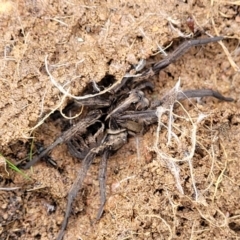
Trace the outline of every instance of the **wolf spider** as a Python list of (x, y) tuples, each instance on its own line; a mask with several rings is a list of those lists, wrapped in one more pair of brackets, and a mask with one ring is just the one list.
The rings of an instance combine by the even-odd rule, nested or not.
[[(96, 155), (102, 155), (99, 171), (100, 199), (101, 203), (97, 215), (97, 219), (101, 218), (106, 200), (106, 177), (107, 161), (110, 155), (127, 143), (128, 135), (133, 135), (142, 132), (149, 125), (157, 122), (156, 108), (166, 103), (167, 99), (166, 96), (161, 99), (151, 103), (145, 96), (143, 91), (147, 88), (153, 89), (153, 84), (148, 81), (149, 78), (174, 62), (192, 47), (207, 44), (211, 42), (216, 42), (223, 39), (223, 37), (215, 37), (211, 38), (199, 39), (186, 41), (165, 58), (148, 69), (134, 75), (124, 77), (121, 82), (105, 94), (85, 100), (75, 102), (74, 105), (86, 105), (89, 112), (76, 123), (67, 130), (50, 145), (31, 161), (26, 164), (23, 168), (28, 168), (47, 155), (57, 145), (63, 143), (67, 144), (70, 154), (79, 159), (83, 159), (81, 168), (78, 173), (77, 177), (69, 191), (65, 216), (57, 240), (62, 240), (71, 212), (72, 204), (79, 190), (82, 186), (87, 173)], [(233, 99), (225, 97), (216, 91), (203, 89), (204, 90), (189, 90), (175, 93), (173, 101), (183, 100), (189, 98), (211, 96), (224, 101), (233, 101)], [(94, 81), (92, 91), (99, 91), (99, 88)], [(172, 97), (169, 93), (168, 97)]]

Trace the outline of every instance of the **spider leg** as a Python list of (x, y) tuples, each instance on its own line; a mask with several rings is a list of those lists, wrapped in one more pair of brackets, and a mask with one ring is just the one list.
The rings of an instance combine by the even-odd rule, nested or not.
[(123, 112), (125, 110), (133, 103), (135, 103), (139, 101), (139, 92), (141, 91), (133, 90), (132, 90), (129, 95), (128, 98), (127, 98), (112, 111), (110, 112), (106, 118), (106, 120), (111, 116), (119, 112)]
[[(148, 125), (152, 124), (157, 122), (158, 119), (156, 113), (156, 109), (147, 109), (149, 110), (137, 111), (128, 111), (123, 114), (118, 116), (117, 118), (117, 122), (120, 126), (125, 128), (131, 131), (138, 133), (142, 131), (143, 124)], [(140, 123), (136, 125), (133, 122)]]
[(183, 100), (189, 98), (202, 97), (211, 96), (218, 99), (223, 101), (227, 101), (229, 102), (234, 101), (234, 99), (230, 97), (226, 97), (219, 93), (219, 92), (209, 89), (200, 89), (198, 90), (187, 90), (182, 92), (178, 92), (177, 96), (177, 100)]
[(138, 103), (136, 105), (136, 109), (141, 109), (147, 107), (149, 104), (149, 102), (147, 98), (145, 97), (143, 92), (139, 90), (135, 90), (135, 89), (131, 91), (128, 98), (124, 101), (112, 111), (110, 112), (106, 118), (106, 120), (110, 118), (112, 116), (122, 112), (126, 110), (132, 104)]
[(136, 84), (132, 87), (137, 90), (149, 89), (152, 93), (154, 89), (154, 84), (152, 82), (148, 81), (142, 81), (139, 83), (138, 81), (137, 84)]
[(69, 217), (71, 213), (72, 208), (72, 204), (79, 190), (82, 188), (83, 182), (90, 167), (95, 157), (99, 150), (99, 148), (94, 148), (90, 150), (90, 151), (84, 159), (82, 163), (82, 166), (79, 172), (78, 173), (77, 177), (72, 186), (69, 192), (68, 196), (67, 205), (63, 222), (58, 236), (56, 239), (56, 240), (60, 240), (63, 238), (65, 229), (66, 229)]
[[(79, 135), (77, 139), (75, 139), (76, 137), (75, 135), (75, 138), (73, 138), (67, 142), (68, 150), (71, 155), (76, 158), (80, 159), (84, 159), (86, 156), (89, 150), (87, 145), (85, 143), (82, 137), (80, 136)], [(79, 149), (75, 147), (80, 146)], [(81, 146), (79, 142), (81, 142), (82, 145)]]
[(174, 51), (161, 61), (157, 63), (152, 67), (152, 71), (155, 73), (156, 73), (165, 68), (169, 65), (174, 62), (184, 54), (192, 47), (195, 46), (204, 45), (212, 42), (216, 42), (221, 40), (224, 38), (220, 36), (218, 37), (206, 38), (202, 39), (198, 39), (186, 41), (183, 43)]
[(96, 121), (93, 125), (89, 126), (89, 129), (93, 129), (97, 128), (96, 132), (89, 133), (87, 137), (88, 138), (84, 140), (84, 139), (81, 132), (76, 133), (67, 143), (68, 149), (71, 155), (79, 159), (84, 159), (89, 152), (89, 149), (95, 148), (99, 146), (103, 140), (104, 136), (104, 132), (105, 126), (101, 121), (97, 120)]
[(109, 99), (104, 98), (100, 96), (100, 98), (98, 95), (97, 97), (85, 99), (79, 100), (75, 100), (75, 104), (82, 106), (90, 106), (96, 108), (100, 108), (107, 107), (111, 105), (111, 100)]
[[(144, 122), (143, 120), (143, 116), (142, 118), (135, 118), (131, 119), (131, 115), (129, 116), (128, 114), (128, 120), (124, 120), (118, 119), (117, 122), (119, 126), (128, 130), (128, 134), (132, 136), (134, 136), (139, 133), (143, 133), (144, 129), (144, 125), (145, 125), (146, 118), (144, 118)], [(155, 115), (156, 117), (156, 115), (153, 111), (153, 116)], [(148, 116), (147, 116), (146, 117), (150, 117)]]
[[(132, 131), (138, 132), (138, 129), (143, 125), (135, 125), (134, 122), (142, 124), (149, 125), (157, 122), (158, 121), (156, 113), (156, 108), (164, 104), (164, 98), (159, 100), (155, 100), (151, 105), (151, 109), (140, 111), (127, 111), (122, 114), (117, 115), (117, 122), (120, 126)], [(199, 90), (192, 90), (180, 91), (178, 92), (176, 97), (176, 101), (178, 101), (190, 98), (201, 97), (208, 97), (210, 96), (218, 99), (222, 101), (234, 101), (234, 99), (230, 97), (226, 97), (216, 91), (208, 89), (201, 89)]]
[(100, 165), (99, 173), (99, 177), (100, 193), (100, 205), (96, 220), (99, 220), (101, 218), (104, 208), (104, 207), (106, 200), (106, 178), (107, 162), (109, 155), (109, 151), (110, 150), (106, 149), (103, 154)]
[(69, 129), (62, 133), (62, 135), (55, 140), (51, 145), (44, 150), (38, 155), (36, 156), (29, 162), (24, 166), (22, 166), (23, 169), (27, 169), (29, 168), (36, 163), (42, 158), (48, 154), (51, 151), (58, 145), (68, 141), (73, 136), (78, 132), (83, 133), (85, 132), (87, 127), (88, 127), (95, 122), (96, 122), (97, 119), (101, 117), (102, 113), (100, 111), (96, 110), (91, 112), (85, 118), (81, 120), (76, 124), (74, 125)]
[(153, 65), (153, 67), (142, 72), (140, 76), (137, 76), (135, 80), (133, 81), (140, 81), (152, 76), (156, 74), (160, 71), (165, 68), (169, 65), (174, 62), (187, 52), (191, 47), (196, 46), (204, 45), (212, 42), (216, 42), (221, 40), (224, 38), (221, 36), (216, 36), (218, 37), (207, 38), (191, 40), (186, 41), (182, 43), (179, 47), (166, 57), (162, 60)]
[(213, 42), (217, 42), (224, 39), (225, 38), (221, 36), (217, 36), (215, 37), (208, 38), (189, 40), (184, 42), (174, 51), (162, 60), (153, 65), (153, 67), (144, 71), (140, 73), (135, 76), (125, 76), (121, 81), (113, 90), (114, 94), (115, 93), (120, 90), (123, 86), (125, 86), (127, 82), (133, 79), (134, 82), (140, 82), (143, 80), (147, 80), (145, 79), (151, 77), (156, 74), (160, 71), (165, 68), (169, 65), (174, 62), (187, 52), (191, 47), (203, 45)]
[[(179, 91), (177, 94), (176, 100), (179, 101), (184, 100), (190, 98), (194, 98), (201, 97), (199, 98), (206, 97), (213, 97), (218, 99), (222, 101), (226, 101), (229, 102), (234, 101), (234, 99), (230, 97), (226, 97), (221, 94), (217, 91), (216, 91), (209, 89), (200, 89), (198, 90), (191, 90)], [(164, 97), (163, 99), (157, 100), (151, 103), (151, 109), (154, 109), (164, 103)]]
[(112, 152), (116, 151), (124, 145), (127, 141), (127, 131), (124, 129), (119, 129), (115, 130), (111, 130), (107, 131), (107, 132), (104, 139), (103, 139), (101, 147), (101, 151), (103, 151), (103, 154), (102, 159), (100, 165), (99, 174), (100, 194), (101, 198), (100, 203), (100, 207), (97, 215), (97, 219), (95, 220), (99, 220), (101, 218), (106, 200), (106, 178), (107, 162), (110, 152)]

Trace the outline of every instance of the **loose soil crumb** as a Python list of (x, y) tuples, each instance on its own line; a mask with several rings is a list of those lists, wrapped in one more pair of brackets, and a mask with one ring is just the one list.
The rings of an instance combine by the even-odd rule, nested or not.
[[(239, 73), (240, 53), (239, 43), (240, 35), (240, 13), (239, 1), (183, 1), (179, 0), (161, 1), (88, 1), (76, 0), (66, 1), (44, 0), (38, 1), (20, 0), (16, 1), (0, 0), (0, 29), (2, 33), (0, 53), (0, 117), (0, 153), (9, 160), (17, 164), (28, 155), (32, 142), (32, 135), (46, 146), (52, 143), (61, 131), (61, 123), (48, 118), (38, 129), (30, 131), (41, 119), (60, 105), (63, 96), (51, 82), (45, 68), (45, 62), (47, 58), (50, 72), (58, 83), (65, 86), (71, 94), (79, 96), (90, 81), (98, 82), (107, 75), (112, 75), (119, 81), (131, 66), (144, 59), (150, 64), (162, 58), (160, 49), (169, 46), (164, 52), (169, 53), (185, 38), (191, 37), (193, 28), (188, 22), (194, 22), (194, 29), (213, 35), (221, 35), (227, 37), (223, 42), (225, 49), (218, 43), (192, 49), (179, 60), (151, 79), (155, 86), (152, 98), (159, 98), (172, 88), (180, 77), (182, 89), (193, 89), (208, 88), (216, 90), (227, 96), (235, 98), (235, 103), (225, 103), (205, 97), (200, 103), (194, 100), (186, 101), (180, 105), (176, 103), (174, 129), (180, 142), (174, 139), (167, 145), (167, 131), (163, 127), (158, 146), (161, 151), (173, 158), (182, 158), (189, 154), (191, 147), (192, 120), (197, 127), (195, 151), (192, 161), (193, 180), (188, 162), (178, 162), (180, 182), (184, 193), (180, 193), (175, 177), (153, 148), (157, 126), (152, 126), (145, 135), (131, 138), (127, 144), (110, 158), (108, 166), (107, 191), (107, 202), (103, 217), (98, 223), (94, 223), (99, 204), (98, 170), (99, 158), (95, 161), (75, 202), (64, 239), (225, 239), (240, 239), (240, 213), (239, 209), (240, 195), (239, 191), (240, 181), (239, 169), (240, 115), (239, 107), (240, 79)], [(6, 167), (4, 158), (0, 157), (0, 188), (21, 187), (19, 190), (9, 191), (0, 190), (0, 239), (55, 239), (59, 231), (65, 210), (67, 194), (82, 163), (70, 157), (66, 145), (55, 147), (50, 157), (57, 162), (58, 170), (42, 162), (25, 172), (29, 176), (30, 180)], [(61, 106), (64, 107), (70, 99), (66, 98)], [(197, 123), (200, 114), (206, 117)]]

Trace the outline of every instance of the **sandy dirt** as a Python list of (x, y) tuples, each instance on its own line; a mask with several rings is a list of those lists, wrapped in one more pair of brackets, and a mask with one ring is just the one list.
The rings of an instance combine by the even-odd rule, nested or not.
[[(159, 48), (165, 48), (166, 53), (173, 51), (184, 39), (192, 38), (192, 30), (204, 32), (210, 35), (223, 35), (226, 39), (221, 43), (214, 43), (206, 46), (193, 48), (180, 59), (151, 79), (156, 87), (150, 97), (155, 99), (163, 95), (174, 86), (180, 77), (182, 90), (206, 88), (216, 90), (235, 99), (232, 103), (223, 102), (210, 98), (205, 98), (200, 101), (192, 100), (176, 105), (174, 111), (175, 116), (174, 131), (177, 137), (167, 144), (167, 129), (162, 127), (157, 150), (155, 147), (157, 126), (152, 126), (146, 134), (130, 138), (127, 144), (111, 157), (108, 164), (107, 191), (107, 201), (104, 214), (99, 222), (94, 223), (99, 204), (98, 170), (99, 162), (98, 157), (89, 171), (83, 188), (75, 201), (64, 240), (85, 239), (221, 239), (240, 239), (240, 165), (239, 161), (240, 149), (240, 113), (239, 109), (240, 77), (239, 73), (240, 59), (240, 1), (178, 0), (160, 1), (128, 0), (100, 1), (63, 0), (15, 1), (0, 0), (0, 31), (2, 35), (0, 42), (0, 151), (1, 155), (0, 186), (0, 239), (55, 239), (60, 229), (65, 210), (67, 194), (82, 163), (72, 158), (64, 144), (55, 148), (50, 155), (57, 162), (58, 168), (54, 168), (44, 162), (39, 163), (29, 170), (23, 172), (29, 176), (29, 180), (5, 166), (5, 158), (17, 164), (29, 155), (33, 136), (34, 142), (41, 142), (48, 147), (60, 133), (62, 128), (62, 122), (53, 120), (48, 114), (65, 106), (72, 98), (63, 99), (63, 95), (52, 83), (45, 67), (47, 63), (52, 76), (73, 95), (80, 96), (87, 84), (92, 80), (99, 82), (105, 75), (112, 75), (119, 81), (131, 66), (145, 58), (150, 65), (163, 57)], [(169, 167), (166, 159), (185, 159), (175, 163), (179, 176), (178, 180)], [(8, 191), (1, 188), (21, 187), (20, 189)], [(162, 117), (163, 124), (169, 123), (167, 117)], [(186, 160), (193, 150), (191, 163)], [(35, 127), (43, 118), (44, 122), (40, 127)]]

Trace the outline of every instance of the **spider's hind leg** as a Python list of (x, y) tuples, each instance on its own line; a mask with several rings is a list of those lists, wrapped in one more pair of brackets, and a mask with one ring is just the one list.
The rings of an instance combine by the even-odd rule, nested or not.
[(100, 164), (99, 175), (100, 195), (100, 205), (96, 219), (97, 220), (99, 220), (101, 217), (103, 213), (104, 207), (106, 200), (106, 179), (107, 165), (107, 161), (109, 156), (109, 152), (108, 149), (106, 149), (103, 154)]
[(100, 165), (99, 174), (100, 195), (100, 207), (97, 216), (96, 220), (98, 220), (101, 218), (106, 200), (106, 181), (107, 163), (110, 153), (112, 153), (116, 151), (122, 147), (127, 141), (127, 137), (128, 133), (125, 129), (118, 129), (116, 130), (109, 130), (101, 146), (102, 158)]
[(62, 223), (61, 229), (57, 238), (55, 239), (58, 240), (62, 240), (65, 230), (67, 226), (69, 217), (71, 213), (73, 201), (74, 201), (80, 188), (81, 190), (83, 183), (83, 182), (90, 167), (95, 157), (98, 152), (98, 148), (94, 148), (87, 154), (82, 163), (82, 166), (78, 173), (77, 177), (72, 186), (68, 194), (67, 203), (64, 219)]

